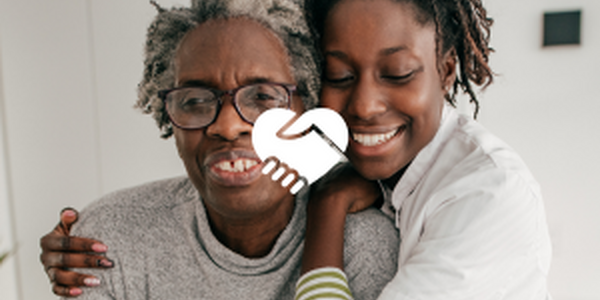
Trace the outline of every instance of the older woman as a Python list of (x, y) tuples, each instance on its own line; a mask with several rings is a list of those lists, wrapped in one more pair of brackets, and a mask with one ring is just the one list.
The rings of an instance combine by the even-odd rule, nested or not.
[[(188, 176), (156, 182), (113, 193), (93, 203), (83, 211), (72, 233), (102, 241), (110, 247), (106, 255), (114, 260), (115, 267), (108, 270), (89, 269), (85, 284), (101, 286), (87, 290), (80, 296), (88, 299), (291, 299), (300, 273), (300, 261), (304, 236), (306, 191), (295, 198), (278, 183), (261, 174), (262, 163), (254, 152), (251, 144), (252, 124), (261, 112), (271, 107), (288, 107), (298, 112), (315, 104), (318, 79), (311, 39), (298, 4), (292, 1), (194, 1), (191, 8), (161, 9), (149, 29), (146, 47), (146, 69), (140, 86), (138, 106), (153, 114), (165, 137), (173, 135)], [(347, 222), (345, 268), (353, 294), (359, 299), (375, 299), (396, 269), (397, 235), (390, 220), (377, 211), (371, 210), (349, 217)], [(67, 264), (72, 257), (54, 252), (48, 246), (64, 238), (51, 233), (41, 241), (46, 250), (41, 257), (54, 281), (68, 284), (73, 273), (64, 272), (63, 267), (89, 266), (90, 264)], [(62, 289), (57, 283), (55, 293), (73, 296), (82, 293), (78, 288)]]

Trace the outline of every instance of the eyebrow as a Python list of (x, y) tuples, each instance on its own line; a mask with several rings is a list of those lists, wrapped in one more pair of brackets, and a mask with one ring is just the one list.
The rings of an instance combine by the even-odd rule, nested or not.
[(244, 82), (244, 84), (266, 83), (269, 82), (275, 82), (275, 80), (271, 78), (260, 76), (250, 76), (252, 77), (245, 78), (243, 82)]
[[(179, 86), (182, 87), (200, 87), (215, 88), (215, 84), (208, 81), (202, 80), (186, 80)], [(259, 76), (251, 76), (246, 78), (245, 77), (241, 85), (239, 86), (251, 84), (261, 83), (276, 82), (267, 77)]]
[[(405, 46), (395, 46), (397, 47), (392, 47), (383, 49), (379, 51), (379, 55), (382, 56), (387, 56), (409, 49)], [(331, 51), (325, 51), (324, 54), (325, 57), (330, 56), (344, 60), (346, 60), (349, 58), (347, 54), (341, 51), (335, 50)]]
[(407, 47), (403, 46), (396, 46), (398, 47), (393, 47), (384, 49), (380, 51), (380, 55), (384, 56), (388, 56), (396, 53), (407, 49)]
[(341, 51), (325, 51), (323, 55), (324, 55), (324, 57), (330, 56), (344, 60), (346, 60), (348, 59), (348, 55)]
[(209, 85), (208, 82), (201, 80), (188, 80), (186, 81), (185, 81), (179, 86), (184, 87), (210, 87), (210, 83)]

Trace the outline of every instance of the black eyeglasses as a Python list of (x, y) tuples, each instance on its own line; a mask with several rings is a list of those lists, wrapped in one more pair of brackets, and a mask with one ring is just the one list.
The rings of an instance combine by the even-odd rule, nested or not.
[(258, 83), (241, 86), (231, 90), (225, 91), (203, 87), (181, 87), (159, 91), (158, 96), (162, 99), (171, 122), (176, 126), (183, 129), (199, 129), (207, 126), (211, 124), (216, 120), (223, 103), (221, 99), (223, 95), (230, 95), (237, 112), (244, 121), (253, 124), (261, 113), (272, 108), (290, 108), (291, 99), (291, 95), (296, 89), (295, 85), (268, 82), (270, 83)]

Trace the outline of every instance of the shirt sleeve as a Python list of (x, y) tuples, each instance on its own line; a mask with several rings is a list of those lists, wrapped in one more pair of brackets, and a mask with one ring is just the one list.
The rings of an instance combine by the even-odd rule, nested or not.
[(306, 272), (297, 282), (295, 300), (323, 300), (327, 299), (352, 300), (353, 298), (349, 288), (347, 278), (343, 271), (337, 268), (325, 267)]
[[(393, 227), (393, 222), (380, 211), (376, 209), (368, 209), (363, 212), (347, 215), (344, 236), (344, 272), (335, 268), (316, 269), (302, 276), (297, 285), (296, 294), (296, 299), (319, 299), (348, 299), (375, 300), (392, 277), (396, 274), (399, 242), (397, 230)], [(339, 298), (330, 298), (334, 296)]]
[(403, 211), (400, 216), (401, 230), (407, 229), (402, 236), (398, 272), (382, 293), (379, 300), (402, 299), (452, 300), (523, 299), (546, 299), (545, 267), (549, 252), (548, 240), (544, 235), (546, 226), (541, 200), (519, 176), (479, 176), (494, 183), (487, 185), (476, 178), (467, 178), (433, 194), (426, 207), (418, 212)]

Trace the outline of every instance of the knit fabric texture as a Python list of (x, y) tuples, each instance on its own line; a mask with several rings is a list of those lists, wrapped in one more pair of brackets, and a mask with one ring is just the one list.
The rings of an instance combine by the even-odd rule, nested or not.
[[(80, 219), (72, 231), (73, 235), (99, 239), (109, 246), (107, 256), (115, 262), (115, 267), (107, 270), (79, 269), (102, 279), (101, 287), (85, 288), (79, 299), (293, 299), (296, 283), (300, 276), (300, 267), (306, 217), (306, 191), (297, 196), (293, 215), (288, 225), (280, 235), (269, 254), (260, 258), (246, 258), (232, 251), (220, 243), (212, 233), (202, 201), (196, 190), (186, 176), (147, 184), (113, 193), (93, 203), (81, 212)], [(393, 276), (397, 267), (398, 235), (390, 219), (377, 210), (371, 209), (348, 217), (345, 232), (345, 269), (352, 294), (358, 299), (376, 299), (385, 285)]]

